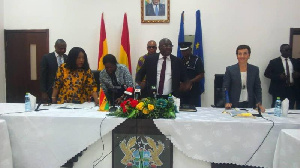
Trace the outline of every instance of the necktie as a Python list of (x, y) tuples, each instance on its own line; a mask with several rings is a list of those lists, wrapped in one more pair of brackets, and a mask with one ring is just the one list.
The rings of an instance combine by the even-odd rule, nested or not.
[(62, 63), (62, 56), (58, 56), (57, 59), (58, 66), (60, 66)]
[(155, 11), (156, 16), (158, 16), (158, 6), (156, 4)]
[(163, 62), (161, 71), (160, 76), (160, 78), (158, 90), (158, 94), (161, 95), (163, 94), (164, 83), (165, 77), (166, 63), (166, 56), (163, 56), (164, 61)]
[(287, 58), (285, 59), (286, 63), (286, 71), (287, 79), (287, 83), (290, 84), (290, 73), (289, 68), (288, 59)]

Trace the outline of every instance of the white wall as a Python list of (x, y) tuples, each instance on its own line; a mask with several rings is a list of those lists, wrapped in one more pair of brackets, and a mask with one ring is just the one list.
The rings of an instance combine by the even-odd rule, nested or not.
[(5, 102), (6, 94), (5, 96), (6, 91), (5, 86), (5, 66), (4, 43), (4, 1), (2, 0), (0, 0), (0, 81), (3, 81), (1, 82), (0, 83), (0, 102)]
[(68, 45), (68, 49), (75, 46), (79, 46), (85, 49), (88, 55), (90, 65), (92, 69), (96, 69), (97, 65), (98, 49), (101, 13), (104, 12), (109, 53), (115, 54), (118, 58), (124, 11), (127, 13), (129, 28), (131, 47), (131, 56), (133, 68), (133, 75), (135, 75), (135, 69), (138, 57), (142, 55), (146, 52), (146, 42), (152, 39), (158, 41), (165, 37), (169, 38), (175, 45), (173, 52), (176, 56), (179, 25), (181, 12), (185, 10), (185, 35), (191, 35), (195, 33), (195, 12), (200, 8), (202, 23), (206, 85), (205, 83), (206, 91), (202, 97), (203, 106), (210, 106), (213, 102), (213, 86), (214, 74), (219, 74), (224, 73), (227, 66), (237, 63), (235, 52), (236, 47), (240, 44), (248, 44), (252, 49), (252, 53), (249, 62), (260, 67), (260, 76), (262, 81), (263, 95), (263, 103), (266, 107), (270, 107), (271, 96), (268, 93), (269, 80), (263, 76), (264, 71), (270, 59), (274, 58), (280, 55), (279, 48), (281, 44), (289, 42), (289, 31), (291, 27), (300, 27), (300, 12), (299, 8), (300, 4), (300, 0), (228, 0), (224, 1), (212, 0), (201, 0), (175, 1), (171, 0), (170, 23), (141, 23), (140, 0), (132, 0), (128, 1), (118, 0), (75, 0), (45, 0), (41, 1), (31, 0), (22, 1), (18, 0), (4, 0), (4, 29), (50, 29), (50, 49), (53, 50), (54, 43), (57, 38), (64, 38)]

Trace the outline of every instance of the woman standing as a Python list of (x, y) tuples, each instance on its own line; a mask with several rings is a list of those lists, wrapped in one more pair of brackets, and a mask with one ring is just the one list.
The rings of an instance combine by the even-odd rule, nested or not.
[(89, 66), (87, 56), (85, 52), (82, 48), (78, 47), (74, 47), (69, 52), (67, 61), (58, 68), (53, 88), (52, 99), (52, 103), (56, 103), (60, 104), (65, 103), (83, 103), (90, 100), (88, 99), (92, 96), (93, 97), (96, 105), (98, 104), (97, 86), (93, 75)]
[(226, 100), (225, 108), (237, 107), (242, 108), (252, 108), (259, 107), (262, 112), (266, 111), (261, 104), (262, 100), (262, 95), (261, 82), (259, 76), (259, 68), (256, 66), (247, 63), (249, 58), (250, 58), (251, 50), (248, 45), (241, 45), (237, 47), (236, 52), (238, 63), (234, 65), (227, 67), (226, 70), (223, 82), (223, 90), (228, 93), (229, 100)]

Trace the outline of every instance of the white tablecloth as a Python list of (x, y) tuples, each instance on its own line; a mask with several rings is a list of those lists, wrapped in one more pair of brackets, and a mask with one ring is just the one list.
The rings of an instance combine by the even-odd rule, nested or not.
[(1, 113), (12, 113), (0, 116), (2, 118), (6, 120), (11, 141), (14, 168), (58, 168), (75, 155), (99, 139), (100, 139), (100, 126), (102, 136), (104, 136), (126, 119), (120, 118), (106, 117), (106, 113), (97, 111), (97, 108), (79, 109), (55, 109), (59, 106), (52, 105), (49, 107), (45, 107), (41, 106), (42, 109), (49, 108), (51, 109), (35, 112), (24, 112), (24, 104), (0, 104), (0, 109)]
[(277, 142), (276, 149), (274, 157), (274, 162), (273, 164), (274, 168), (299, 168), (300, 166), (300, 129), (283, 129), (281, 131)]
[(6, 123), (5, 120), (1, 120), (0, 118), (0, 168), (13, 168), (12, 154), (10, 142), (9, 136)]
[[(272, 125), (270, 121), (265, 120), (261, 118), (233, 118), (227, 114), (222, 113), (223, 109), (207, 108), (199, 108), (197, 113), (179, 112), (176, 119), (156, 119), (154, 122), (160, 131), (167, 136), (178, 150), (188, 157), (194, 160), (219, 163), (235, 163), (243, 166), (250, 158), (249, 165), (268, 167), (272, 167), (276, 143), (280, 130), (288, 128), (300, 128), (300, 114), (290, 115), (286, 118), (266, 114), (265, 118), (273, 120), (276, 124), (261, 147), (250, 160), (251, 156), (262, 142)], [(103, 137), (126, 119), (121, 118), (107, 117), (107, 113), (99, 112), (94, 108), (78, 109), (57, 109), (52, 105), (50, 110), (36, 112), (22, 113), (16, 113), (24, 111), (24, 104), (0, 104), (0, 112), (7, 108), (5, 113), (16, 112), (12, 114), (6, 114), (0, 117), (5, 119), (7, 123), (10, 135), (13, 154), (14, 167), (28, 167), (32, 168), (39, 167), (50, 168), (62, 166), (69, 159), (79, 152), (100, 139), (100, 124), (101, 126), (101, 133)]]
[(287, 117), (276, 117), (272, 115), (262, 114), (268, 119), (272, 120), (276, 123), (260, 148), (250, 160), (252, 154), (256, 151), (264, 139), (273, 123), (262, 118), (235, 118), (227, 114), (222, 113), (223, 109), (213, 108), (199, 108), (197, 113), (185, 112), (180, 112), (177, 116), (175, 120), (163, 119), (153, 120), (156, 125), (164, 135), (170, 136), (173, 145), (186, 155), (194, 159), (210, 162), (219, 163), (234, 163), (240, 165), (246, 165), (259, 166), (268, 168), (272, 167), (276, 143), (277, 138), (281, 129), (290, 128), (300, 128), (300, 114), (291, 114)]

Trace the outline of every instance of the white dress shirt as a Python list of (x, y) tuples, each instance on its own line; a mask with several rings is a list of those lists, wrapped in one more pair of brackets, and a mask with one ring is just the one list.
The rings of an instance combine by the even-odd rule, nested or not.
[(248, 101), (248, 97), (247, 86), (247, 72), (240, 72), (241, 74), (241, 83), (242, 87), (241, 85), (241, 90), (239, 102), (241, 102)]
[[(163, 95), (169, 95), (167, 94), (172, 93), (172, 80), (171, 65), (171, 61), (170, 56), (167, 56), (166, 59), (166, 66), (165, 77), (164, 84)], [(157, 90), (159, 86), (159, 85), (161, 69), (162, 69), (162, 65), (164, 60), (162, 55), (160, 53), (157, 66)]]
[[(290, 79), (290, 83), (293, 83), (294, 81), (292, 77), (293, 70), (293, 66), (291, 61), (288, 57), (287, 59), (289, 67)], [(285, 75), (287, 75), (286, 64), (286, 58), (285, 58), (281, 56), (280, 56), (282, 60), (283, 66), (284, 67)]]
[(57, 63), (59, 66), (59, 58), (61, 60), (61, 64), (65, 63), (64, 62), (64, 60), (63, 56), (59, 56), (58, 53), (54, 52), (57, 59)]

